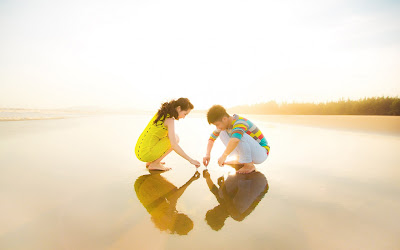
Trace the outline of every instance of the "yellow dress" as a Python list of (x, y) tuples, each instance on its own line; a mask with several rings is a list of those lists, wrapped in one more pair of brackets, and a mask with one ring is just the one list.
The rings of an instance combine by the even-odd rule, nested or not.
[[(164, 121), (158, 121), (156, 125), (153, 123), (157, 116), (157, 113), (151, 120), (146, 127), (140, 136), (137, 142), (135, 149), (135, 153), (137, 157), (140, 161), (146, 162), (150, 162), (154, 161), (159, 158), (167, 151), (171, 148), (170, 141), (168, 137), (168, 128), (165, 126)], [(170, 116), (168, 114), (167, 118)]]

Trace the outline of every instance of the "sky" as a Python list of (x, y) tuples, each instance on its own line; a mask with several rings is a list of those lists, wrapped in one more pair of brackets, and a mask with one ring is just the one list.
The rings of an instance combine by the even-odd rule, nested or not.
[(151, 110), (158, 108), (162, 102), (181, 97), (188, 97), (197, 109), (206, 109), (215, 103), (230, 107), (238, 105), (260, 103), (274, 100), (278, 102), (316, 102), (333, 101), (343, 98), (355, 99), (378, 96), (400, 96), (400, 1), (377, 0), (275, 1), (264, 0), (260, 1), (215, 0), (191, 1), (157, 1), (132, 0), (126, 1), (88, 1), (0, 0), (0, 108), (57, 108), (80, 107), (128, 108)]

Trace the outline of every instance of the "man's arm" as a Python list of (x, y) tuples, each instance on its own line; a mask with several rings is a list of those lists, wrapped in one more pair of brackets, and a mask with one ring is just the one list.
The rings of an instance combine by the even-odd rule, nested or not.
[(206, 155), (203, 159), (203, 164), (207, 167), (210, 161), (210, 157), (211, 151), (213, 147), (214, 141), (210, 139), (208, 142)]
[(225, 162), (228, 155), (236, 148), (240, 141), (240, 139), (236, 138), (231, 138), (229, 141), (223, 154), (218, 160), (218, 162), (219, 166), (223, 166)]
[(226, 155), (228, 155), (236, 148), (240, 141), (240, 139), (236, 138), (231, 138), (229, 141), (223, 154)]
[(218, 200), (218, 189), (219, 189), (213, 182), (210, 177), (210, 175), (207, 169), (206, 168), (203, 172), (203, 176), (206, 180), (207, 186), (208, 184), (209, 189), (216, 197)]

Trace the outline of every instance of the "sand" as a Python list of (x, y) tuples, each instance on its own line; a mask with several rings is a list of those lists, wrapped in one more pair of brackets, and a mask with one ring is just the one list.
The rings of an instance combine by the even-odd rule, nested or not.
[[(242, 249), (399, 249), (400, 219), (400, 176), (399, 161), (400, 137), (396, 129), (398, 118), (383, 117), (249, 116), (263, 131), (271, 146), (271, 155), (265, 162), (257, 166), (259, 173), (244, 177), (234, 175), (234, 169), (228, 166), (221, 168), (216, 162), (224, 147), (217, 141), (207, 173), (202, 165), (198, 170), (173, 152), (164, 161), (173, 169), (166, 173), (151, 175), (133, 154), (136, 141), (151, 115), (111, 115), (68, 119), (0, 122), (0, 223), (0, 249)], [(193, 158), (201, 160), (205, 152), (209, 134), (213, 129), (199, 113), (177, 123), (176, 129), (180, 136), (182, 148)]]

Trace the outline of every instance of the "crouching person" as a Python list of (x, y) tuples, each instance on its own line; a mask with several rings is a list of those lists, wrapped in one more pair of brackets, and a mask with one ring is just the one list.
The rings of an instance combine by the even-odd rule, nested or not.
[[(214, 105), (209, 110), (207, 114), (208, 123), (215, 125), (216, 129), (211, 135), (208, 143), (206, 156), (203, 159), (203, 165), (208, 166), (210, 160), (210, 156), (215, 140), (219, 137), (226, 147), (225, 150), (218, 160), (219, 167), (225, 164), (238, 164), (242, 167), (236, 172), (241, 173), (250, 173), (255, 171), (255, 164), (259, 164), (265, 161), (269, 154), (270, 148), (267, 141), (259, 128), (249, 120), (236, 114), (230, 115), (226, 112), (225, 108), (219, 105)], [(234, 162), (226, 162), (227, 156), (237, 156), (238, 160)]]

